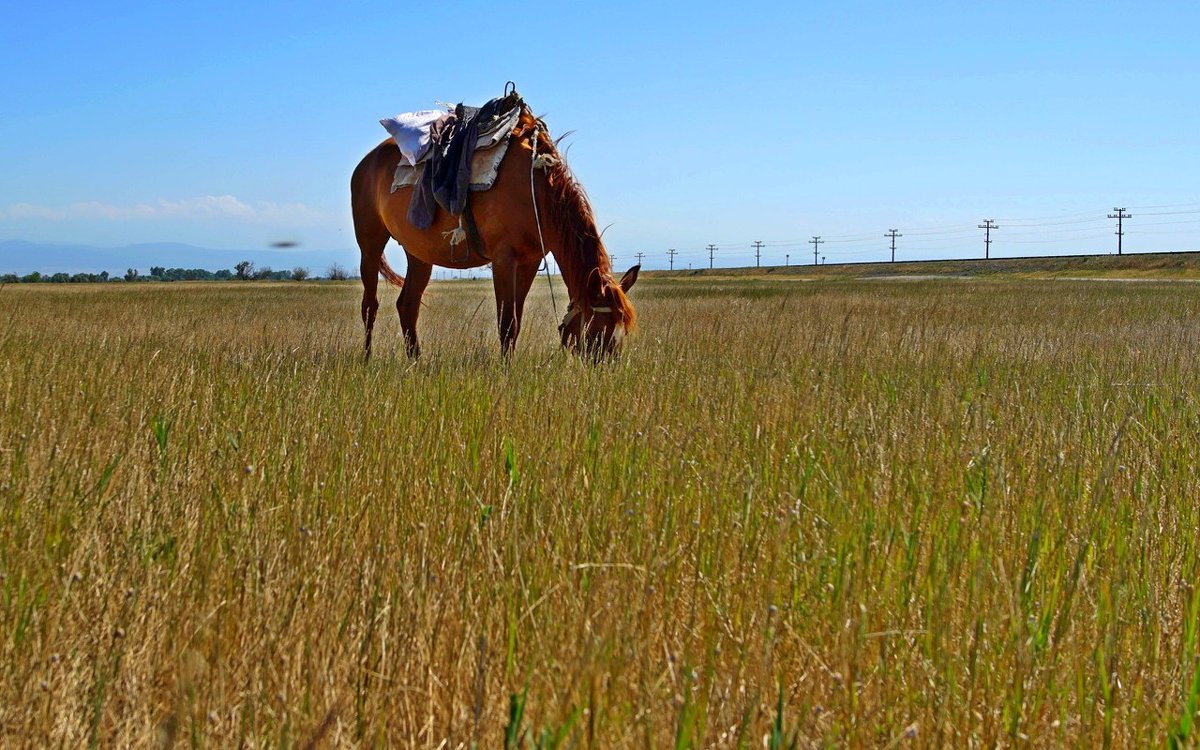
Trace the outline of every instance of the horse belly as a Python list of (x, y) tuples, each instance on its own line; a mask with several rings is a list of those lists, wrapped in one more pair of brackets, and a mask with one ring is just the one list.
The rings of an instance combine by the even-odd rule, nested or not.
[(439, 207), (431, 225), (425, 229), (418, 229), (407, 220), (408, 209), (413, 191), (409, 186), (388, 194), (384, 202), (384, 222), (390, 234), (404, 249), (407, 253), (425, 262), (438, 266), (460, 269), (476, 268), (486, 265), (489, 261), (471, 251), (465, 238), (453, 245), (451, 241), (459, 226), (459, 219)]

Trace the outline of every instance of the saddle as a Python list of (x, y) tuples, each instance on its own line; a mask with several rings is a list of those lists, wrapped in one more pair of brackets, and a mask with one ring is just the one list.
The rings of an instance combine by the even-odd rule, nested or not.
[(392, 136), (404, 157), (396, 169), (391, 191), (407, 186), (413, 187), (407, 218), (413, 226), (423, 230), (431, 226), (438, 206), (461, 218), (460, 227), (451, 238), (452, 245), (467, 238), (470, 249), (487, 260), (486, 250), (476, 228), (469, 201), (470, 192), (489, 189), (494, 183), (499, 166), (506, 153), (510, 137), (519, 119), (524, 103), (514, 86), (504, 96), (493, 99), (481, 107), (472, 107), (459, 103), (453, 111), (429, 110), (401, 115), (379, 121)]

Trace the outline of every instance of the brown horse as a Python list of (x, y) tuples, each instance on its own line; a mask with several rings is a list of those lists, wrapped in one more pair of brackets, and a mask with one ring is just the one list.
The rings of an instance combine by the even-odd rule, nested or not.
[[(431, 227), (420, 231), (406, 220), (413, 188), (391, 189), (394, 173), (402, 154), (390, 138), (368, 153), (355, 169), (351, 179), (351, 202), (356, 238), (360, 248), (363, 291), (361, 314), (365, 329), (365, 351), (370, 357), (373, 327), (379, 305), (377, 293), (378, 275), (401, 287), (397, 308), (409, 356), (420, 355), (416, 327), (421, 301), (434, 265), (460, 269), (479, 267), (491, 263), (501, 350), (507, 355), (513, 349), (520, 330), (525, 300), (547, 251), (552, 253), (560, 269), (571, 301), (559, 329), (563, 346), (595, 356), (615, 354), (625, 334), (636, 326), (636, 314), (626, 295), (638, 277), (639, 265), (628, 270), (619, 283), (614, 278), (588, 199), (560, 156), (543, 123), (523, 107), (492, 189), (471, 194), (470, 200), (483, 250), (476, 255), (465, 241), (453, 246), (449, 239), (460, 221), (439, 206)], [(398, 275), (386, 262), (383, 248), (392, 237), (404, 248), (408, 263), (407, 279)]]

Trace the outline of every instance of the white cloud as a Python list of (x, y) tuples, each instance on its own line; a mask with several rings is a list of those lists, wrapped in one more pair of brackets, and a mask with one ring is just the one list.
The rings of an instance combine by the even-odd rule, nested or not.
[(0, 220), (30, 220), (57, 221), (91, 220), (126, 221), (149, 220), (234, 220), (251, 224), (291, 226), (314, 226), (334, 223), (340, 218), (301, 203), (280, 203), (265, 201), (249, 204), (232, 195), (202, 196), (178, 200), (161, 199), (153, 203), (122, 205), (93, 201), (75, 203), (59, 208), (22, 203), (13, 204), (0, 211)]
[(16, 220), (25, 219), (61, 220), (66, 218), (63, 212), (48, 208), (25, 203), (18, 203), (9, 206), (7, 210), (0, 213), (0, 219), (12, 219)]

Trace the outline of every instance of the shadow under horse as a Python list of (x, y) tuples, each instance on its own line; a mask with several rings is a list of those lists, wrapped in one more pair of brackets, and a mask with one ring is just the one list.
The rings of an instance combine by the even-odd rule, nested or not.
[[(402, 289), (396, 304), (408, 354), (415, 357), (420, 353), (417, 325), (421, 300), (435, 265), (458, 269), (476, 268), (491, 263), (501, 352), (510, 354), (519, 335), (526, 297), (548, 251), (554, 256), (568, 291), (569, 305), (559, 329), (562, 345), (595, 358), (615, 354), (625, 335), (636, 327), (636, 314), (626, 294), (636, 281), (640, 266), (631, 267), (618, 282), (613, 276), (610, 262), (585, 193), (564, 162), (544, 124), (523, 104), (492, 188), (469, 194), (470, 207), (485, 256), (467, 243), (450, 244), (460, 219), (439, 206), (428, 229), (418, 229), (406, 219), (414, 190), (404, 186), (392, 192), (393, 177), (403, 155), (390, 137), (368, 153), (354, 170), (351, 180), (351, 201), (355, 232), (361, 255), (360, 267), (363, 290), (361, 312), (365, 330), (365, 352), (370, 357), (373, 329), (379, 305), (377, 290), (379, 275)], [(407, 255), (407, 277), (402, 277), (389, 266), (383, 252), (389, 239), (396, 239)]]

